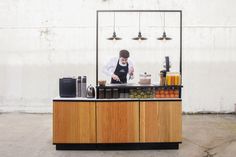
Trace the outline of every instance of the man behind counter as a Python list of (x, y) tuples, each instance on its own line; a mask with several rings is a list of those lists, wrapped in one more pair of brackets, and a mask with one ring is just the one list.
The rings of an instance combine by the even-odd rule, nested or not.
[(105, 65), (103, 69), (103, 73), (111, 77), (111, 83), (116, 84), (127, 83), (127, 74), (129, 74), (129, 79), (133, 79), (134, 68), (134, 64), (133, 63), (129, 57), (130, 55), (128, 51), (126, 50), (121, 50), (119, 54), (119, 58), (117, 57), (111, 58), (109, 62)]

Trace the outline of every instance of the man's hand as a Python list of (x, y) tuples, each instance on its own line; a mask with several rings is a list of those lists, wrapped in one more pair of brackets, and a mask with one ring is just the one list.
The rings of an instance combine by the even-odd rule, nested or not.
[(120, 82), (120, 79), (117, 75), (113, 74), (112, 73), (112, 78), (115, 80)]
[(134, 72), (134, 68), (132, 66), (129, 70), (129, 75), (132, 76)]

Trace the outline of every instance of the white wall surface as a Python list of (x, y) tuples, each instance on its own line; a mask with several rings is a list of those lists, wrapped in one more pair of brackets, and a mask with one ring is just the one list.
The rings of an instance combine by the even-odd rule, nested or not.
[[(213, 112), (233, 112), (236, 101), (236, 85), (235, 81), (236, 75), (236, 0), (171, 0), (169, 1), (161, 0), (88, 0), (2, 0), (0, 2), (0, 112), (16, 111), (29, 112), (52, 112), (52, 98), (58, 95), (58, 78), (65, 76), (70, 76), (87, 75), (89, 83), (95, 84), (95, 34), (96, 10), (101, 9), (178, 9), (183, 10), (183, 111), (188, 112), (208, 111)], [(118, 49), (123, 48), (129, 49), (137, 53), (149, 52), (159, 58), (156, 71), (160, 71), (162, 53), (174, 53), (179, 48), (175, 43), (178, 38), (175, 32), (177, 27), (174, 23), (174, 18), (166, 18), (168, 33), (174, 37), (169, 46), (158, 45), (156, 49), (160, 49), (159, 54), (155, 54), (155, 38), (161, 34), (161, 27), (162, 23), (160, 18), (155, 21), (158, 23), (148, 23), (149, 17), (143, 18), (143, 33), (152, 38), (141, 45), (127, 39), (137, 34), (137, 19), (131, 18), (125, 20), (134, 21), (130, 25), (122, 23), (123, 18), (117, 18), (117, 30), (127, 42), (123, 43), (125, 45), (111, 44), (104, 40), (112, 29), (112, 15), (105, 24), (100, 30), (104, 37), (100, 39), (104, 41), (102, 46), (109, 46), (100, 49), (115, 54)], [(141, 64), (150, 63), (152, 68), (156, 60), (150, 59), (147, 54), (145, 57), (136, 55), (136, 65), (141, 59), (145, 60)], [(158, 81), (157, 73), (152, 72), (154, 80)], [(147, 69), (137, 69), (137, 74)], [(151, 34), (150, 30), (154, 32), (155, 34)]]

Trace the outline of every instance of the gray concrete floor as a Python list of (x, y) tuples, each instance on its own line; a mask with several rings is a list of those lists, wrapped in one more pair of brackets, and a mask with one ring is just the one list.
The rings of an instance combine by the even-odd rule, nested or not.
[(149, 150), (127, 151), (56, 151), (54, 145), (52, 145), (52, 114), (33, 114), (11, 113), (7, 114), (0, 114), (0, 157), (76, 157), (102, 157), (110, 156), (115, 157), (126, 156), (130, 157), (132, 156), (139, 157), (143, 156), (148, 157), (213, 157), (231, 157), (236, 156), (236, 115), (183, 115), (183, 142), (180, 146), (180, 150)]

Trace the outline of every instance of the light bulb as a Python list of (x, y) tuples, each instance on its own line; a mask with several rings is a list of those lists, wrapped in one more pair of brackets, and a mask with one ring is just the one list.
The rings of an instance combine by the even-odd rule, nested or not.
[(114, 37), (112, 41), (114, 43), (116, 43), (116, 39)]
[(140, 44), (142, 42), (141, 38), (139, 38), (138, 41)]

